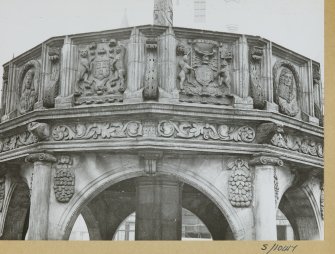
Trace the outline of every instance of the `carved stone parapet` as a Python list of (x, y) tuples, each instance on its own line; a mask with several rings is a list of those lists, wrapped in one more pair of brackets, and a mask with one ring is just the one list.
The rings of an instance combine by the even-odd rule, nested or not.
[(154, 151), (147, 151), (149, 152), (144, 151), (139, 153), (140, 158), (142, 158), (144, 162), (144, 172), (149, 175), (155, 175), (157, 171), (157, 161), (161, 158), (163, 154), (162, 152)]
[(253, 99), (251, 97), (247, 97), (243, 98), (236, 95), (233, 95), (231, 96), (233, 100), (232, 101), (232, 105), (234, 108), (243, 109), (252, 109), (253, 107)]
[(57, 161), (56, 157), (50, 154), (42, 152), (43, 153), (36, 153), (28, 155), (25, 159), (26, 162), (32, 162), (30, 163), (41, 162), (52, 162), (52, 163)]
[(27, 128), (29, 132), (30, 132), (38, 138), (38, 140), (43, 140), (47, 139), (50, 135), (50, 127), (48, 124), (44, 123), (34, 122), (32, 122), (28, 124)]
[(249, 163), (251, 165), (266, 165), (279, 166), (283, 166), (284, 164), (284, 163), (280, 158), (269, 156), (264, 155), (260, 155), (252, 159)]
[(71, 157), (67, 155), (62, 155), (58, 157), (58, 160), (56, 166), (56, 172), (54, 178), (54, 187), (53, 185), (55, 196), (58, 202), (64, 203), (69, 202), (70, 198), (71, 199), (75, 192), (75, 176), (73, 168), (73, 161)]

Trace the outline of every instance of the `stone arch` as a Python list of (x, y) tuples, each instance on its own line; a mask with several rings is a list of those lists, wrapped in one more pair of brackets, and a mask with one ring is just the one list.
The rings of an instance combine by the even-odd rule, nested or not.
[(2, 227), (2, 233), (0, 239), (3, 240), (24, 240), (28, 229), (30, 201), (29, 188), (27, 184), (21, 179), (14, 179), (14, 181), (10, 183), (6, 198), (4, 204), (3, 215), (1, 223)]
[[(71, 200), (61, 217), (58, 223), (60, 236), (59, 237), (66, 240), (69, 236), (74, 223), (82, 208), (90, 201), (101, 192), (114, 184), (130, 178), (140, 177), (144, 175), (144, 171), (137, 169), (126, 169), (123, 171), (121, 167), (117, 172), (113, 171), (106, 172), (106, 173), (92, 181), (75, 196)], [(245, 238), (245, 231), (236, 211), (231, 206), (228, 199), (223, 196), (219, 191), (203, 178), (199, 176), (195, 177), (194, 174), (192, 176), (184, 172), (174, 170), (168, 169), (163, 169), (157, 174), (172, 175), (184, 182), (192, 186), (193, 186), (207, 196), (220, 210), (227, 220), (234, 239), (241, 240)]]
[(279, 209), (282, 211), (289, 221), (292, 227), (294, 232), (294, 236), (295, 240), (321, 240), (322, 238), (321, 227), (322, 229), (321, 223), (319, 219), (320, 217), (317, 203), (314, 197), (311, 189), (307, 186), (293, 187), (289, 188), (284, 194), (279, 204)]

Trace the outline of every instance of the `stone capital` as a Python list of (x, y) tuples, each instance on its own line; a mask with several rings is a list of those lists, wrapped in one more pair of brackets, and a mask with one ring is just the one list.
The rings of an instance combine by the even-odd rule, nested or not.
[(149, 175), (155, 175), (157, 171), (157, 160), (161, 158), (163, 154), (162, 152), (156, 151), (142, 151), (144, 152), (139, 152), (140, 159), (141, 158), (142, 158), (144, 162), (144, 172)]
[(271, 156), (263, 155), (257, 155), (259, 156), (255, 156), (249, 163), (249, 164), (254, 166), (257, 165), (261, 166), (264, 165), (279, 166), (283, 166), (284, 164), (284, 163), (280, 158)]
[(32, 162), (30, 163), (41, 162), (55, 162), (57, 161), (56, 157), (50, 154), (42, 152), (43, 153), (35, 153), (28, 155), (25, 159), (26, 162)]

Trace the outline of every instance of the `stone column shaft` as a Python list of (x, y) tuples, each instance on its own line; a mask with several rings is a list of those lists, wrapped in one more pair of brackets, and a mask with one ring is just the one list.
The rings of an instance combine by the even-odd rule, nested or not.
[(49, 209), (51, 185), (51, 168), (52, 162), (56, 162), (56, 158), (49, 154), (41, 153), (36, 154), (32, 154), (27, 157), (26, 161), (34, 163), (34, 171), (32, 185), (31, 198), (31, 202), (29, 220), (29, 225), (28, 240), (48, 240)]
[(255, 208), (254, 206), (256, 240), (277, 240), (276, 215), (277, 210), (276, 201), (275, 189), (274, 182), (274, 172), (275, 166), (281, 166), (284, 164), (280, 159), (266, 156), (260, 156), (262, 157), (257, 157), (250, 162), (251, 165), (254, 165), (255, 173), (254, 186)]
[(136, 185), (136, 196), (137, 200), (136, 207), (136, 217), (135, 240), (181, 240), (182, 207), (181, 192), (181, 183), (175, 179), (168, 177), (157, 177), (151, 176), (149, 177), (143, 177), (137, 180)]

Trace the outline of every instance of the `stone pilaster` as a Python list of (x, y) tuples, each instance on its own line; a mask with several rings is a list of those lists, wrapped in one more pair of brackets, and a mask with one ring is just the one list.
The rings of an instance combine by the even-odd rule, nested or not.
[(249, 164), (254, 166), (255, 171), (254, 188), (254, 202), (255, 232), (256, 240), (277, 240), (276, 221), (276, 209), (277, 211), (276, 200), (275, 186), (274, 171), (276, 166), (283, 166), (283, 161), (276, 157), (264, 156), (261, 155), (254, 158)]
[(172, 28), (173, 27), (169, 27), (165, 33), (160, 36), (158, 44), (158, 61), (159, 59), (158, 68), (158, 73), (160, 89), (160, 96), (159, 100), (162, 101), (166, 100), (169, 101), (173, 100), (174, 101), (178, 101), (179, 94), (178, 90), (176, 86), (177, 82), (176, 81), (176, 44), (177, 44), (174, 32)]
[(34, 163), (34, 167), (32, 184), (31, 199), (30, 213), (29, 222), (29, 227), (28, 240), (44, 240), (48, 239), (49, 212), (49, 203), (51, 187), (51, 183), (52, 163), (56, 162), (56, 159), (53, 155), (45, 153), (34, 153), (36, 154), (31, 154), (26, 157), (26, 161), (29, 162)]
[(46, 78), (46, 72), (48, 59), (47, 58), (47, 46), (44, 42), (42, 45), (42, 51), (41, 56), (42, 54), (41, 67), (41, 73), (40, 71), (41, 78), (40, 76), (41, 81), (39, 86), (38, 89), (38, 96), (37, 101), (34, 105), (34, 109), (39, 109), (43, 108), (43, 92), (45, 88)]
[(72, 107), (74, 102), (74, 98), (73, 96), (76, 79), (77, 70), (78, 62), (78, 47), (75, 45), (73, 45), (71, 40), (67, 35), (64, 40), (64, 44), (61, 53), (61, 59), (60, 82), (60, 92), (59, 96), (55, 100), (55, 108), (63, 108)]
[(264, 52), (264, 70), (263, 72), (264, 84), (266, 88), (266, 100), (265, 109), (268, 111), (274, 112), (278, 112), (278, 105), (274, 103), (273, 95), (274, 93), (273, 83), (272, 64), (272, 42), (267, 42)]
[(127, 72), (127, 88), (124, 94), (124, 102), (130, 101), (131, 102), (139, 102), (143, 101), (142, 97), (143, 83), (144, 77), (146, 56), (145, 55), (145, 47), (146, 39), (143, 35), (138, 28), (134, 28), (131, 35), (128, 45), (128, 60), (127, 67), (128, 65)]
[(249, 59), (249, 53), (247, 40), (245, 35), (243, 35), (239, 38), (237, 46), (238, 45), (237, 49), (238, 51), (238, 58), (236, 59), (238, 62), (238, 84), (236, 84), (236, 95), (233, 96), (233, 105), (235, 108), (248, 109), (252, 109), (253, 107), (253, 100), (249, 95)]
[(182, 207), (182, 185), (178, 180), (173, 177), (163, 176), (157, 176), (141, 177), (136, 181), (136, 219), (135, 240), (181, 240)]

